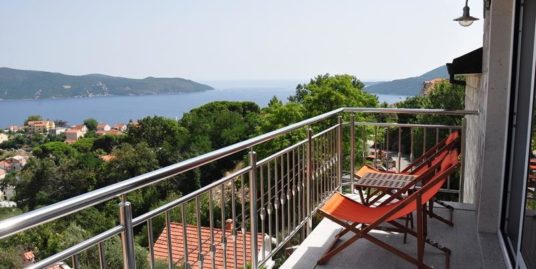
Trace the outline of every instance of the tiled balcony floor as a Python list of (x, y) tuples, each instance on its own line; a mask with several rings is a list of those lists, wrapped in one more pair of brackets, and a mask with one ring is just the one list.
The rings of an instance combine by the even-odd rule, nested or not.
[[(316, 266), (316, 262), (321, 255), (331, 244), (335, 235), (341, 227), (328, 219), (324, 219), (287, 260), (281, 268), (316, 268), (320, 269), (325, 268), (354, 268), (365, 269), (374, 268), (391, 269), (416, 268), (414, 265), (375, 245), (365, 240), (360, 239), (331, 259), (326, 265)], [(457, 204), (454, 213), (454, 227), (450, 227), (434, 219), (429, 220), (429, 238), (439, 242), (452, 250), (451, 261), (451, 268), (505, 268), (497, 237), (491, 234), (485, 235), (479, 235), (476, 230), (475, 211), (462, 204)], [(400, 248), (405, 252), (411, 255), (416, 255), (416, 239), (409, 235), (407, 244), (403, 244), (402, 235), (380, 231), (374, 231), (374, 236), (388, 243)], [(425, 262), (434, 268), (445, 268), (445, 255), (440, 251), (426, 244), (425, 251)], [(447, 210), (438, 207), (435, 212), (446, 216)], [(342, 239), (346, 239), (351, 236), (347, 234)]]

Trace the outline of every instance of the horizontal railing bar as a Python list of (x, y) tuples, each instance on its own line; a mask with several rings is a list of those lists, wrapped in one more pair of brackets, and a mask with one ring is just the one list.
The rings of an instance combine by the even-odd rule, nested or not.
[(44, 268), (51, 265), (55, 263), (66, 259), (76, 254), (86, 250), (98, 244), (119, 234), (123, 231), (123, 226), (116, 226), (102, 233), (97, 235), (77, 244), (58, 253), (48, 257), (35, 263), (29, 265), (24, 269), (37, 269)]
[[(447, 125), (425, 124), (419, 124), (397, 123), (388, 123), (366, 122), (355, 122), (356, 127), (357, 126), (376, 126), (380, 127), (409, 128), (427, 128), (448, 129), (461, 129), (461, 126), (455, 125)], [(345, 123), (349, 125), (351, 123)]]
[(316, 123), (329, 118), (342, 112), (344, 108), (340, 108), (302, 121), (244, 141), (174, 164), (102, 188), (44, 207), (7, 219), (0, 222), (0, 239), (4, 238), (15, 233), (28, 229), (37, 225), (49, 222), (56, 219), (106, 201), (121, 195), (143, 187), (149, 185), (156, 183), (173, 176), (191, 170), (262, 143), (302, 127)]
[(188, 202), (203, 194), (214, 188), (218, 187), (222, 184), (226, 183), (234, 178), (248, 173), (251, 167), (249, 166), (242, 169), (232, 173), (222, 178), (203, 187), (188, 194), (155, 209), (141, 215), (137, 217), (132, 220), (134, 226), (136, 226), (147, 221), (147, 220), (155, 217), (175, 207)]
[(312, 138), (313, 139), (314, 139), (323, 135), (337, 128), (338, 126), (339, 125), (334, 125), (318, 133), (313, 135)]
[(478, 115), (480, 112), (473, 110), (456, 110), (434, 109), (419, 109), (397, 108), (363, 108), (345, 107), (342, 112), (366, 113), (391, 114), (420, 114), (443, 115), (451, 115), (455, 116), (474, 115)]

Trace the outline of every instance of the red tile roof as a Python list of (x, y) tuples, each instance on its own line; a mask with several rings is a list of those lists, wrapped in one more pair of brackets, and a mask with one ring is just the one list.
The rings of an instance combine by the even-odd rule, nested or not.
[(10, 162), (6, 161), (0, 161), (0, 167), (2, 167), (6, 170), (8, 170), (12, 169), (12, 165), (13, 166)]
[(66, 134), (69, 133), (74, 133), (72, 134), (76, 133), (81, 132), (80, 129), (70, 128), (71, 129), (67, 129), (65, 132)]
[(33, 261), (35, 257), (33, 251), (27, 251), (22, 254), (23, 258), (23, 261), (26, 262), (31, 262)]
[(29, 126), (47, 126), (48, 122), (44, 121), (28, 121), (27, 124)]
[(88, 128), (83, 124), (77, 124), (79, 125), (75, 125), (71, 127), (71, 129), (80, 130), (85, 129), (83, 128)]
[[(226, 264), (228, 268), (234, 268), (234, 247), (235, 241), (237, 250), (236, 261), (238, 268), (244, 268), (245, 264), (250, 263), (251, 257), (251, 233), (247, 231), (245, 235), (246, 241), (245, 247), (246, 251), (246, 262), (244, 262), (244, 251), (243, 236), (239, 228), (235, 239), (232, 235), (231, 230), (226, 230), (225, 234), (227, 239), (226, 250)], [(171, 231), (172, 255), (174, 263), (181, 266), (184, 262), (183, 227), (181, 223), (171, 223)], [(187, 225), (188, 262), (191, 268), (200, 268), (200, 262), (198, 261), (199, 253), (198, 233), (196, 225)], [(203, 268), (212, 268), (211, 263), (212, 259), (209, 251), (211, 244), (211, 233), (209, 227), (200, 227), (201, 233), (201, 243), (202, 249), (201, 253), (204, 257)], [(162, 232), (154, 245), (154, 250), (155, 258), (166, 261), (168, 257), (167, 244), (167, 227)], [(222, 232), (221, 228), (214, 228), (214, 243), (216, 248), (215, 257), (215, 264), (216, 268), (223, 268), (223, 255)], [(263, 235), (258, 233), (258, 250), (261, 249), (263, 242)]]
[(117, 158), (113, 155), (109, 154), (106, 155), (104, 155), (100, 156), (100, 159), (106, 162), (112, 161), (113, 160)]
[(119, 123), (113, 126), (115, 127), (112, 128), (116, 129), (120, 130), (120, 129), (128, 127), (126, 126), (128, 125), (121, 123)]

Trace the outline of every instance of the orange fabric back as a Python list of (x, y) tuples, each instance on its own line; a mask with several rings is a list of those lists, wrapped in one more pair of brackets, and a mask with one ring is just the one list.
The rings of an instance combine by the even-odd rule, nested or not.
[(449, 135), (446, 139), (446, 140), (445, 144), (449, 144), (453, 142), (459, 137), (460, 137), (460, 132), (457, 130), (449, 134)]
[(414, 170), (409, 173), (409, 174), (413, 175), (420, 176), (426, 173), (430, 168), (434, 167), (439, 163), (444, 160), (447, 155), (448, 155), (448, 151), (442, 151), (430, 161), (427, 163), (419, 166)]
[[(445, 138), (439, 142), (431, 148), (425, 152), (412, 163), (405, 168), (402, 172), (407, 173), (413, 174), (413, 171), (418, 169), (427, 164), (432, 160), (436, 158), (438, 154), (442, 153), (443, 151), (452, 149), (456, 141), (460, 136), (460, 131), (456, 130), (451, 133)], [(441, 149), (439, 153), (437, 151)]]
[[(446, 138), (442, 141), (438, 143), (438, 145), (443, 143), (443, 148), (437, 155), (432, 157), (432, 159), (427, 161), (421, 165), (417, 166), (414, 170), (410, 171), (409, 174), (416, 175), (421, 175), (427, 172), (428, 168), (436, 165), (443, 160), (443, 158), (447, 156), (449, 150), (452, 150), (453, 146), (452, 145), (460, 135), (459, 136), (459, 131), (454, 131)], [(435, 149), (431, 149), (422, 155), (431, 155), (431, 153), (435, 153)]]
[[(440, 165), (440, 172), (427, 182), (431, 183), (424, 183), (422, 188), (429, 188), (423, 192), (421, 197), (423, 206), (426, 203), (436, 195), (444, 184), (450, 174), (452, 174), (459, 163), (458, 160), (458, 151), (454, 149), (455, 150), (450, 151), (446, 157), (442, 161)], [(395, 214), (393, 220), (404, 216), (412, 212), (416, 209), (415, 203), (410, 203), (401, 210), (396, 214)], [(429, 184), (433, 184), (431, 187), (427, 186)], [(394, 204), (402, 202), (402, 200)], [(434, 184), (433, 182), (437, 180)]]

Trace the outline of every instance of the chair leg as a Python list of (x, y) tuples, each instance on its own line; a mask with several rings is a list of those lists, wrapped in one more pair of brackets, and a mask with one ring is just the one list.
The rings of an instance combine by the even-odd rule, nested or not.
[[(425, 238), (424, 242), (437, 249), (445, 253), (446, 263), (446, 268), (449, 269), (450, 265), (450, 260), (451, 250), (448, 248), (433, 240), (426, 237)], [(403, 225), (395, 221), (391, 221), (388, 223), (392, 225), (396, 228), (403, 231), (407, 232), (408, 234), (413, 236), (417, 238), (419, 234), (415, 231), (411, 229), (409, 229)]]
[[(409, 228), (409, 224), (411, 213), (407, 215), (406, 214), (405, 221), (405, 227), (408, 228)], [(404, 231), (403, 243), (406, 244), (407, 242), (407, 231)], [(412, 224), (413, 226), (413, 222), (412, 220)]]
[(423, 209), (425, 209), (421, 205), (421, 197), (417, 195), (417, 252), (418, 268), (420, 269), (424, 268), (424, 228)]
[(349, 239), (348, 239), (341, 244), (333, 248), (334, 244), (317, 262), (318, 265), (322, 265), (329, 261), (332, 257), (350, 245), (354, 242), (361, 238), (361, 236), (357, 235), (356, 235)]
[(450, 218), (448, 219), (446, 219), (441, 216), (434, 213), (433, 210), (429, 210), (427, 214), (431, 217), (429, 218), (434, 218), (452, 227), (454, 225), (452, 219), (453, 221), (453, 214), (454, 208), (451, 206), (447, 204), (442, 201), (435, 199), (433, 199), (433, 203), (431, 200), (430, 204), (433, 204), (434, 202), (444, 207), (449, 210), (449, 214)]
[[(336, 240), (340, 239), (343, 236), (350, 231), (350, 229), (343, 227), (343, 229), (335, 236)], [(353, 226), (352, 227), (356, 228), (360, 223), (353, 223), (349, 225)]]
[(371, 242), (379, 246), (403, 259), (416, 265), (420, 268), (430, 269), (431, 267), (427, 265), (422, 262), (420, 265), (418, 260), (411, 256), (388, 244), (368, 234), (364, 234), (362, 238), (366, 239)]

